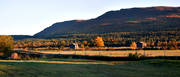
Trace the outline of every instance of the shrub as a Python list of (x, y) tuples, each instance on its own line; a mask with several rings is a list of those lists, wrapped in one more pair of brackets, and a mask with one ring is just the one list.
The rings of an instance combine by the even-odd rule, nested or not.
[(132, 54), (134, 53), (129, 53), (128, 58), (131, 60), (138, 60), (146, 58), (145, 57), (145, 56), (136, 52), (137, 53)]
[(17, 53), (12, 53), (10, 58), (13, 59), (20, 59), (20, 58)]

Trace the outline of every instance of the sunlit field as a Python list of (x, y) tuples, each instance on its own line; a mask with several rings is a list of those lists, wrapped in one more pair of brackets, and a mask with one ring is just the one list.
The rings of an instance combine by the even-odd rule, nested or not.
[(96, 56), (104, 56), (119, 57), (126, 57), (130, 54), (128, 53), (136, 53), (136, 52), (143, 55), (148, 56), (180, 56), (180, 50), (130, 50), (114, 51), (65, 51), (53, 50), (50, 50), (46, 51), (31, 51), (33, 52), (37, 52), (49, 54), (68, 54), (77, 55), (81, 55)]
[(43, 59), (45, 60), (33, 60), (29, 61), (25, 60), (0, 60), (0, 77), (179, 77), (180, 75), (180, 61), (176, 60), (155, 60), (135, 61), (120, 61), (112, 62), (100, 61), (81, 59), (53, 59), (49, 60)]

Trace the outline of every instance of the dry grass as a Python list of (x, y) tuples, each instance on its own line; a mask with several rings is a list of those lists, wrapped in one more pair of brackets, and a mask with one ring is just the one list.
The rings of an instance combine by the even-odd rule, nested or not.
[(56, 51), (58, 50), (54, 51), (50, 50), (51, 51), (32, 51), (35, 52), (43, 53), (48, 54), (69, 54), (78, 55), (82, 55), (97, 56), (105, 56), (120, 57), (126, 57), (130, 54), (128, 53), (136, 53), (136, 52), (143, 55), (148, 56), (180, 56), (180, 50), (131, 50), (117, 51)]
[(101, 64), (110, 65), (114, 65), (112, 64), (116, 62), (102, 62), (104, 61), (96, 62), (82, 62), (84, 61), (80, 62), (72, 62), (58, 61), (52, 61), (38, 60), (0, 60), (0, 62), (24, 62), (22, 63), (27, 62), (40, 63), (50, 63), (63, 64)]

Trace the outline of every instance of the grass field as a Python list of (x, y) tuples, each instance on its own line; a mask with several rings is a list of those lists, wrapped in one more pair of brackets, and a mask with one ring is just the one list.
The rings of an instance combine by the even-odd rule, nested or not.
[(114, 62), (100, 61), (93, 60), (79, 59), (58, 59), (54, 58), (55, 59), (30, 60), (0, 60), (0, 77), (180, 77), (180, 61), (178, 60), (163, 60), (157, 59), (153, 60), (135, 61), (118, 61)]
[(136, 52), (143, 55), (148, 56), (180, 56), (180, 50), (129, 50), (113, 51), (63, 51), (53, 50), (49, 50), (47, 51), (34, 51), (32, 52), (36, 52), (48, 54), (66, 54), (81, 55), (96, 56), (104, 56), (119, 57), (126, 57), (130, 54), (128, 53), (136, 53)]

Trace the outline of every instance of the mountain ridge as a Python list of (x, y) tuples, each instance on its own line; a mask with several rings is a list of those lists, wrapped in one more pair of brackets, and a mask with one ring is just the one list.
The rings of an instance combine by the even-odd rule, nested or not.
[(72, 34), (92, 33), (93, 33), (120, 32), (147, 32), (170, 30), (180, 29), (180, 7), (160, 6), (156, 6), (158, 7), (152, 7), (136, 8), (132, 8), (124, 9), (113, 11), (109, 11), (98, 17), (93, 19), (85, 20), (73, 20), (61, 22), (58, 22), (38, 33), (33, 36), (38, 37), (50, 37), (55, 35)]

